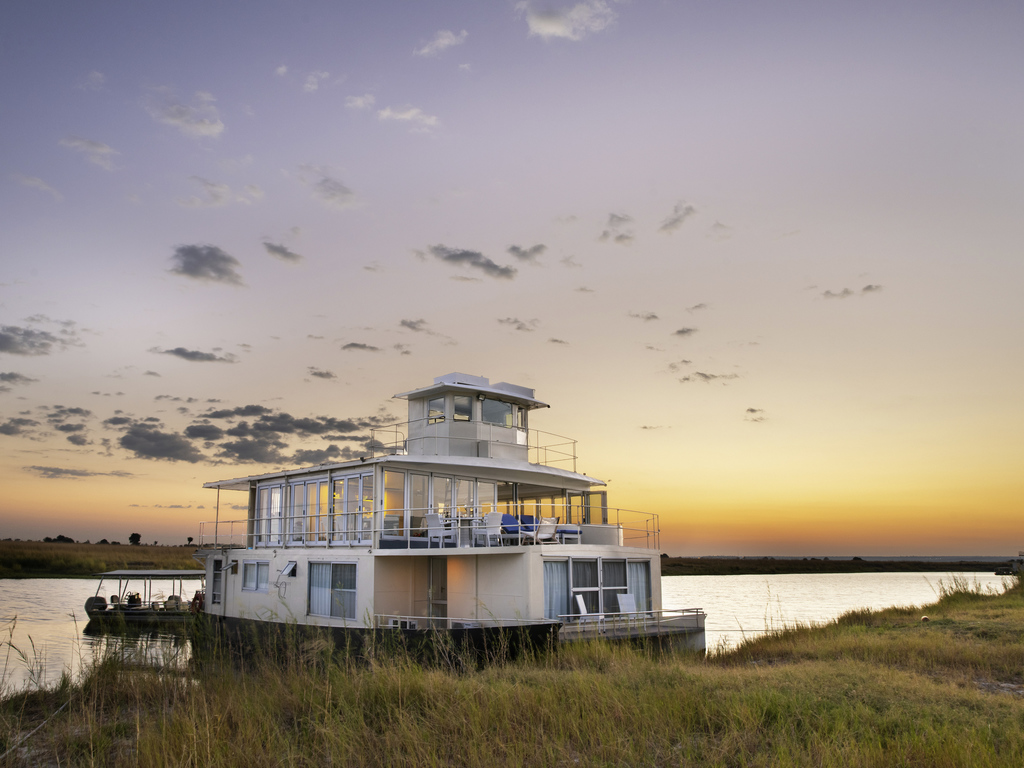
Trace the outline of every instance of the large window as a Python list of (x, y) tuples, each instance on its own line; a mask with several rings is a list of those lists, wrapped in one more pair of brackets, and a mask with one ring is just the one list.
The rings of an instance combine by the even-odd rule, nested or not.
[(620, 559), (589, 559), (571, 558), (566, 560), (544, 562), (544, 609), (546, 618), (554, 619), (561, 615), (580, 614), (577, 597), (582, 597), (587, 613), (600, 613), (609, 614), (622, 612), (617, 595), (628, 594), (633, 596), (636, 611), (651, 611), (650, 561), (628, 561)]
[(428, 401), (427, 418), (429, 424), (439, 423), (444, 421), (444, 397), (433, 398)]
[(543, 562), (544, 570), (544, 615), (546, 619), (555, 620), (570, 613), (568, 604), (569, 594), (568, 561), (547, 561)]
[(269, 583), (269, 562), (262, 562), (251, 561), (243, 563), (243, 568), (242, 591), (267, 591)]
[(356, 603), (356, 565), (352, 563), (309, 563), (309, 615), (355, 619)]
[(454, 398), (454, 413), (453, 417), (455, 421), (470, 421), (472, 417), (472, 399), (470, 396), (456, 395)]
[(223, 584), (222, 559), (214, 559), (212, 572), (211, 595), (211, 604), (220, 604), (222, 600)]
[(486, 399), (482, 402), (481, 415), (482, 422), (508, 427), (513, 427), (513, 421), (512, 404), (490, 399)]

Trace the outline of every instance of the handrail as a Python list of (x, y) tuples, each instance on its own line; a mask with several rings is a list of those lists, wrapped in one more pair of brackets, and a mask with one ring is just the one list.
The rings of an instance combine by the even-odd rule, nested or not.
[(556, 620), (548, 619), (502, 618), (490, 616), (484, 618), (420, 616), (393, 614), (373, 614), (373, 624), (374, 628), (397, 629), (466, 629), (484, 627), (514, 627), (553, 624)]
[[(387, 549), (429, 549), (432, 545), (443, 548), (445, 544), (482, 549), (490, 548), (485, 533), (499, 534), (501, 546), (522, 546), (533, 541), (534, 528), (546, 519), (556, 519), (554, 535), (539, 546), (563, 546), (597, 544), (654, 549), (660, 549), (660, 534), (657, 515), (629, 510), (525, 501), (518, 504), (476, 505), (458, 508), (400, 508), (337, 514), (329, 510), (321, 514), (266, 517), (200, 523), (199, 544), (200, 548), (319, 547), (363, 547)], [(484, 516), (490, 512), (507, 512), (518, 519), (515, 525), (503, 524), (500, 532), (484, 530)], [(431, 529), (425, 517), (436, 513), (443, 521), (443, 530)]]
[[(483, 442), (495, 445), (523, 448), (530, 463), (553, 467), (571, 467), (571, 471), (576, 472), (577, 455), (576, 451), (577, 441), (568, 437), (533, 429), (523, 430), (519, 428), (479, 421), (449, 422), (442, 418), (433, 417), (401, 422), (372, 428), (368, 445), (372, 458), (388, 455), (477, 455), (478, 444)], [(477, 433), (471, 436), (450, 434), (451, 424), (472, 425)], [(525, 444), (518, 441), (518, 433), (525, 433)]]

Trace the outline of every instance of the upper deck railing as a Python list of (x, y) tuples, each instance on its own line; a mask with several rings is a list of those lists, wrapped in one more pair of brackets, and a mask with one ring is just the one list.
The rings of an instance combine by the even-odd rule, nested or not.
[[(400, 454), (478, 456), (478, 444), (483, 443), (496, 446), (525, 446), (530, 463), (576, 471), (577, 455), (576, 451), (577, 441), (568, 437), (533, 429), (527, 430), (484, 422), (450, 422), (441, 417), (435, 417), (391, 424), (371, 429), (370, 449), (371, 457)], [(473, 426), (475, 434), (470, 436), (452, 435), (450, 426)]]
[(513, 505), (500, 503), (492, 507), (398, 509), (296, 516), (258, 517), (254, 519), (200, 523), (199, 546), (205, 548), (228, 547), (252, 548), (269, 547), (367, 547), (387, 550), (472, 548), (476, 550), (498, 552), (510, 546), (595, 544), (652, 549), (661, 548), (657, 515), (613, 508), (587, 508), (524, 502), (518, 513), (504, 512), (500, 526), (485, 513), (513, 509)]

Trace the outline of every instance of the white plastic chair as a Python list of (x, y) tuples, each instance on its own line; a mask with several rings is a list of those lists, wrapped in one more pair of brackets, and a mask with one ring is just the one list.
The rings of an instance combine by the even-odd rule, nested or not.
[(538, 544), (545, 543), (552, 543), (556, 541), (557, 518), (541, 518), (540, 522), (533, 531), (523, 531), (524, 540)]
[(474, 531), (474, 545), (478, 538), (483, 538), (485, 546), (490, 546), (493, 540), (499, 547), (502, 543), (502, 535), (501, 531), (502, 523), (502, 512), (486, 513)]
[(427, 528), (428, 548), (436, 541), (439, 547), (443, 547), (446, 541), (456, 545), (456, 532), (442, 522), (440, 516), (435, 513), (426, 513), (425, 518)]

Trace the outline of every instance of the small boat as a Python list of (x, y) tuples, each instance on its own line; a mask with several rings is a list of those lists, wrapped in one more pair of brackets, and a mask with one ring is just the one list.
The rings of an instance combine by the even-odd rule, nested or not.
[[(117, 570), (96, 574), (100, 579), (96, 594), (85, 601), (85, 609), (90, 621), (106, 624), (145, 625), (183, 624), (191, 620), (201, 608), (205, 591), (202, 586), (191, 597), (183, 598), (185, 582), (199, 580), (203, 585), (205, 574), (202, 570), (181, 569), (177, 570)], [(112, 582), (117, 579), (117, 588), (107, 598), (105, 586), (109, 586), (113, 591)]]

